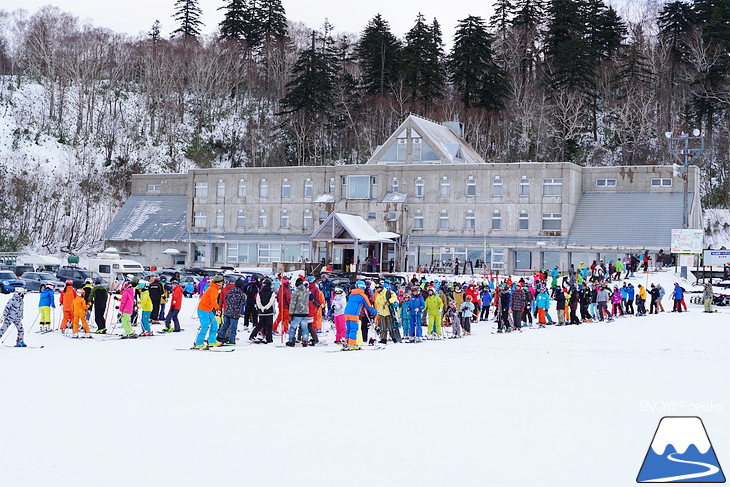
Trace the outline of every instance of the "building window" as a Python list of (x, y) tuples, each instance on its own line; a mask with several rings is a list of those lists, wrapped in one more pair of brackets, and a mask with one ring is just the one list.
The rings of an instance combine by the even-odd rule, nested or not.
[(305, 210), (303, 216), (303, 227), (305, 228), (309, 228), (311, 229), (313, 225), (313, 215), (311, 210)]
[(336, 184), (335, 178), (330, 178), (329, 183), (329, 194), (330, 194), (334, 196), (335, 192), (335, 188)]
[(423, 178), (420, 177), (415, 180), (415, 196), (424, 196), (425, 192), (425, 182)]
[(670, 178), (652, 178), (651, 181), (651, 186), (654, 187), (671, 187), (672, 185), (672, 179)]
[(545, 178), (543, 181), (543, 196), (562, 196), (562, 185), (563, 181), (562, 178)]
[(476, 179), (471, 176), (467, 179), (466, 184), (466, 196), (475, 196), (476, 194)]
[(424, 226), (424, 218), (423, 213), (421, 210), (417, 210), (414, 215), (414, 229), (423, 230)]
[(562, 215), (559, 213), (547, 213), (543, 214), (542, 223), (542, 230), (557, 231), (561, 230), (562, 219)]
[(196, 182), (195, 185), (195, 191), (194, 196), (197, 198), (207, 198), (208, 188), (208, 183), (206, 182)]
[(224, 226), (224, 211), (222, 210), (217, 210), (216, 213), (216, 228), (223, 228)]
[(268, 225), (268, 220), (267, 215), (265, 210), (260, 210), (259, 213), (258, 224), (259, 228), (266, 228)]
[(205, 228), (207, 225), (207, 213), (205, 212), (196, 212), (195, 211), (194, 216), (193, 226), (199, 228)]
[(616, 187), (617, 185), (617, 180), (615, 179), (596, 179), (596, 186), (599, 187)]
[(519, 230), (528, 230), (529, 226), (529, 217), (527, 212), (523, 210), (519, 212)]
[(520, 180), (520, 196), (529, 196), (530, 190), (530, 180), (526, 176), (522, 176)]
[(502, 213), (497, 210), (495, 210), (492, 215), (492, 224), (491, 226), (492, 230), (501, 230), (501, 223), (502, 219), (501, 214)]
[(449, 226), (449, 218), (448, 211), (444, 210), (440, 210), (439, 221), (439, 230), (448, 230)]
[(223, 180), (218, 180), (217, 185), (216, 194), (217, 198), (224, 198), (225, 196), (225, 181)]
[(194, 258), (196, 262), (204, 262), (206, 259), (206, 249), (205, 245), (200, 245), (194, 244), (193, 247)]
[(531, 270), (532, 268), (531, 260), (532, 254), (530, 251), (514, 251), (515, 261), (515, 270)]
[(283, 228), (289, 228), (289, 214), (288, 210), (282, 210), (280, 213), (280, 227)]
[(389, 211), (387, 214), (387, 219), (392, 222), (395, 221), (397, 221), (397, 212), (393, 211)]
[(468, 210), (466, 214), (466, 223), (465, 228), (468, 230), (474, 230), (475, 228), (475, 216), (474, 211), (470, 210)]
[(398, 179), (394, 177), (391, 181), (391, 192), (395, 193), (399, 192), (399, 183)]
[(503, 193), (503, 183), (502, 179), (498, 176), (493, 179), (492, 186), (492, 196), (501, 196)]
[(313, 182), (311, 179), (307, 178), (304, 183), (304, 197), (312, 197), (313, 195)]
[(282, 198), (289, 198), (291, 195), (291, 188), (290, 183), (288, 179), (284, 179), (282, 182), (281, 194)]
[(371, 176), (347, 176), (347, 194), (348, 199), (370, 199), (371, 191), (370, 185), (371, 181)]
[(244, 179), (240, 179), (238, 183), (238, 198), (245, 198), (246, 196), (246, 182)]
[(246, 224), (246, 218), (245, 211), (243, 210), (238, 210), (237, 213), (237, 217), (236, 224), (237, 228), (245, 228)]
[(259, 197), (262, 198), (268, 198), (268, 181), (265, 179), (261, 179), (259, 185)]
[(319, 219), (320, 223), (324, 222), (324, 220), (326, 220), (329, 215), (328, 211), (326, 210), (320, 210), (319, 215)]
[(376, 218), (376, 212), (372, 211), (369, 211), (367, 217), (368, 220), (375, 220)]
[(440, 182), (440, 194), (442, 197), (446, 197), (450, 196), (450, 179), (446, 177), (443, 177)]
[(161, 188), (161, 184), (148, 184), (147, 187), (147, 192), (149, 193), (156, 192), (160, 192)]
[(505, 269), (505, 263), (506, 251), (502, 247), (498, 249), (491, 249), (491, 269)]

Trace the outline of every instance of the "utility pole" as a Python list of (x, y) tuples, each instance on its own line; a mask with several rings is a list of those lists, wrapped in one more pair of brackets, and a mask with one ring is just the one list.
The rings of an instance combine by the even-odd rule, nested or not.
[(669, 141), (669, 149), (671, 154), (679, 161), (681, 165), (674, 164), (674, 175), (680, 177), (683, 181), (683, 229), (689, 228), (688, 195), (688, 170), (694, 159), (704, 151), (704, 138), (699, 129), (694, 129), (692, 137), (682, 131), (680, 136), (674, 137), (671, 132), (666, 132), (665, 136)]

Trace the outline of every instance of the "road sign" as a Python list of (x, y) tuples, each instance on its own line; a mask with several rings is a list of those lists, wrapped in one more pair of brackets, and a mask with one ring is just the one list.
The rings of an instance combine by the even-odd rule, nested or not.
[(705, 250), (704, 253), (703, 264), (706, 266), (717, 266), (730, 265), (730, 250)]

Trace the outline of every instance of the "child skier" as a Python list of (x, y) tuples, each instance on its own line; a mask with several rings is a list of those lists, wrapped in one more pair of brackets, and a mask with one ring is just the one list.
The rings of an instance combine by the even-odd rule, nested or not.
[(342, 344), (346, 331), (346, 322), (344, 312), (347, 300), (343, 289), (339, 286), (334, 288), (334, 297), (331, 302), (332, 303), (332, 307), (336, 332), (335, 341), (336, 344)]
[(464, 335), (471, 335), (471, 322), (473, 314), (475, 309), (475, 305), (473, 304), (471, 295), (467, 295), (465, 300), (462, 304), (460, 308), (461, 316), (462, 319), (460, 323), (464, 330)]
[(72, 320), (73, 333), (72, 338), (79, 338), (79, 324), (82, 325), (85, 333), (81, 338), (91, 338), (91, 336), (86, 316), (86, 312), (89, 306), (86, 300), (86, 291), (82, 288), (77, 291), (77, 296), (73, 301), (73, 322)]
[(2, 326), (0, 329), (0, 337), (2, 337), (10, 325), (15, 325), (17, 332), (16, 347), (26, 347), (24, 340), (24, 331), (22, 323), (24, 308), (23, 298), (27, 289), (21, 287), (17, 287), (14, 294), (4, 308), (4, 321)]
[(41, 333), (51, 331), (51, 308), (55, 309), (54, 283), (47, 283), (42, 290), (40, 294), (39, 306), (40, 318), (40, 329)]
[(425, 307), (425, 302), (420, 289), (418, 286), (413, 286), (411, 296), (408, 302), (408, 310), (410, 326), (408, 335), (411, 337), (411, 342), (421, 342), (422, 338), (422, 327), (423, 311)]
[(139, 336), (152, 336), (153, 334), (151, 330), (151, 318), (154, 307), (146, 281), (141, 281), (136, 285), (139, 292), (139, 299), (138, 306), (141, 313), (141, 319), (142, 331)]
[(354, 350), (362, 348), (357, 345), (357, 331), (360, 324), (360, 311), (364, 308), (369, 312), (376, 315), (378, 311), (371, 304), (365, 293), (366, 283), (360, 280), (356, 282), (356, 289), (352, 290), (346, 304), (344, 313), (346, 321), (346, 343), (343, 348)]
[(135, 302), (135, 292), (130, 282), (125, 282), (120, 304), (118, 308), (121, 314), (121, 322), (124, 332), (123, 338), (137, 338), (137, 336), (134, 332), (130, 324)]
[(449, 300), (449, 303), (445, 315), (446, 320), (452, 328), (452, 338), (461, 338), (461, 325), (460, 320), (459, 313), (457, 309), (455, 300)]
[(429, 339), (439, 339), (443, 338), (442, 335), (441, 322), (443, 306), (443, 302), (441, 298), (435, 294), (434, 288), (428, 288), (428, 297), (425, 301), (425, 307), (427, 314), (427, 335)]

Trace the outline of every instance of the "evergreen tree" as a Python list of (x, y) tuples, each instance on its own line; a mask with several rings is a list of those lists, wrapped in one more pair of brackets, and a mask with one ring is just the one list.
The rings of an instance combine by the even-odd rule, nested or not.
[[(534, 76), (536, 61), (539, 49), (538, 43), (541, 27), (544, 21), (544, 9), (543, 0), (517, 0), (514, 9), (514, 15), (512, 23), (518, 44), (518, 48), (520, 53), (520, 59), (516, 60), (519, 64), (519, 69), (522, 75), (523, 80), (529, 76)], [(508, 61), (505, 57), (503, 64), (505, 70)]]
[(444, 88), (445, 74), (441, 59), (443, 51), (440, 42), (440, 30), (436, 21), (431, 27), (426, 23), (423, 15), (419, 13), (414, 26), (406, 35), (406, 45), (403, 51), (403, 67), (405, 81), (415, 99), (426, 101), (432, 101), (442, 97)]
[(200, 34), (200, 28), (204, 25), (200, 18), (202, 15), (202, 11), (198, 4), (198, 0), (175, 0), (175, 11), (173, 15), (174, 20), (179, 22), (179, 26), (172, 34), (173, 36), (178, 35), (184, 39), (197, 38)]
[(153, 24), (150, 31), (147, 34), (154, 46), (161, 40), (161, 25), (159, 20), (156, 20)]
[(730, 1), (726, 0), (695, 0), (694, 5), (694, 19), (702, 29), (704, 39), (708, 44), (712, 44), (722, 49), (727, 50), (730, 46)]
[(586, 20), (586, 40), (591, 46), (596, 61), (600, 61), (612, 59), (618, 51), (627, 32), (626, 26), (618, 14), (613, 7), (607, 7), (602, 0), (587, 0), (583, 7), (582, 17)]
[(311, 46), (302, 52), (292, 70), (293, 78), (287, 85), (288, 93), (280, 102), (285, 109), (284, 113), (290, 113), (305, 111), (310, 118), (316, 118), (322, 115), (327, 115), (334, 104), (334, 98), (337, 73), (337, 60), (331, 51), (318, 49), (316, 45), (316, 32), (312, 32)]
[(219, 24), (221, 38), (228, 40), (245, 40), (246, 36), (246, 27), (247, 5), (246, 0), (228, 0), (226, 4), (218, 9), (225, 11), (223, 20)]
[(514, 16), (512, 22), (512, 26), (520, 26), (528, 30), (537, 31), (544, 20), (544, 12), (545, 10), (543, 0), (517, 0), (514, 7)]
[(583, 19), (581, 3), (571, 0), (551, 0), (548, 9), (548, 24), (545, 39), (545, 48), (548, 64), (549, 85), (554, 88), (578, 89), (582, 91), (588, 91), (594, 84), (595, 75), (594, 71), (595, 63), (592, 47), (586, 38), (586, 24)]
[(695, 22), (693, 9), (690, 5), (681, 1), (674, 1), (664, 5), (657, 19), (660, 35), (664, 40), (670, 44), (675, 59), (681, 59), (683, 54), (686, 50), (686, 45), (684, 39), (685, 35), (691, 30), (692, 26)]
[(366, 92), (370, 94), (381, 94), (385, 93), (389, 85), (398, 78), (400, 70), (402, 45), (398, 39), (391, 33), (389, 24), (379, 13), (366, 26), (356, 49), (356, 53), (362, 72), (362, 84)]
[(514, 6), (511, 0), (496, 0), (493, 5), (494, 13), (490, 19), (489, 24), (503, 41), (506, 39), (507, 32), (511, 24), (512, 14), (513, 16)]
[(258, 17), (260, 25), (260, 31), (264, 43), (284, 39), (288, 34), (288, 27), (286, 13), (281, 0), (260, 0)]
[(448, 68), (451, 75), (451, 80), (459, 92), (462, 103), (468, 108), (474, 107), (495, 110), (502, 109), (506, 95), (504, 74), (500, 67), (495, 63), (492, 47), (492, 39), (487, 30), (484, 20), (479, 17), (470, 16), (458, 23), (454, 39), (454, 45), (448, 63)]

